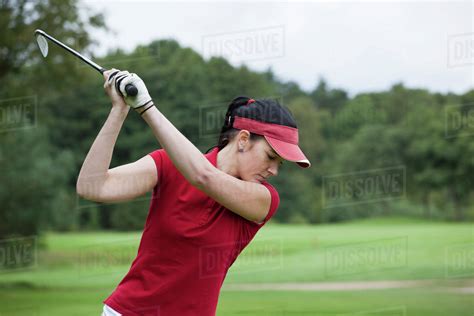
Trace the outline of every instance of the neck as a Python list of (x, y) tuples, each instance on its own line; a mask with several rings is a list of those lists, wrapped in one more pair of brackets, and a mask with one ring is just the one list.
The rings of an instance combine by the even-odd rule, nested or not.
[(231, 145), (228, 144), (228, 145), (218, 152), (217, 159), (217, 168), (222, 171), (230, 175), (238, 178), (239, 176), (237, 171), (235, 157), (234, 150)]

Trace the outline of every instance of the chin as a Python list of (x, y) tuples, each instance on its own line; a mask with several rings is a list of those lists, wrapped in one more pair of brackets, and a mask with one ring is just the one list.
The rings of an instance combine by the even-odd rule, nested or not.
[(244, 181), (246, 181), (260, 184), (263, 182), (255, 178), (251, 178), (247, 180)]
[(247, 176), (243, 176), (245, 177), (241, 177), (241, 180), (249, 182), (261, 184), (264, 181), (258, 178), (259, 177)]

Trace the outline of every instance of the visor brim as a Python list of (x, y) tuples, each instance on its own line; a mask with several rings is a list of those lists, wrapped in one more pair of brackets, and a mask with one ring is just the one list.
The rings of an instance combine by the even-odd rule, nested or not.
[(306, 157), (298, 145), (286, 142), (264, 135), (265, 138), (270, 145), (279, 156), (288, 161), (297, 163), (300, 167), (305, 168), (309, 168), (311, 165), (310, 161)]

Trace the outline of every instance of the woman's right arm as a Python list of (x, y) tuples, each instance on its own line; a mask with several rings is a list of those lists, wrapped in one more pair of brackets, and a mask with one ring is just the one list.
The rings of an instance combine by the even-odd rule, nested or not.
[(148, 155), (132, 163), (109, 169), (113, 151), (118, 135), (130, 108), (124, 103), (123, 99), (108, 82), (108, 77), (112, 71), (108, 71), (103, 74), (106, 81), (104, 87), (112, 102), (112, 108), (108, 117), (90, 149), (85, 159), (79, 174), (76, 185), (76, 190), (78, 195), (86, 199), (98, 202), (112, 202), (129, 200), (142, 195), (152, 190), (158, 180), (156, 167), (153, 159)]

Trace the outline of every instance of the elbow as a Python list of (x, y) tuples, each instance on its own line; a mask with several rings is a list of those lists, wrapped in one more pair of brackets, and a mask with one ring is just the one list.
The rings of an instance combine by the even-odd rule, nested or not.
[(76, 194), (82, 198), (86, 198), (85, 197), (86, 192), (85, 187), (83, 183), (80, 178), (79, 178), (76, 183)]
[(88, 182), (80, 179), (76, 182), (76, 194), (81, 198), (95, 202), (101, 202), (100, 196), (98, 195), (97, 191), (92, 184)]
[(78, 180), (76, 184), (76, 192), (78, 196), (84, 199), (91, 200), (91, 193), (89, 189), (88, 191), (87, 185), (86, 185), (81, 181)]

